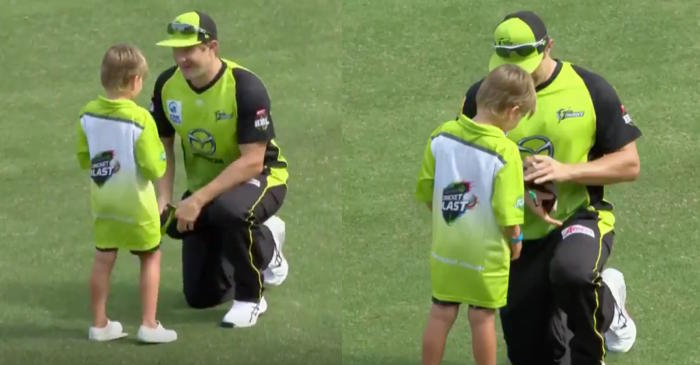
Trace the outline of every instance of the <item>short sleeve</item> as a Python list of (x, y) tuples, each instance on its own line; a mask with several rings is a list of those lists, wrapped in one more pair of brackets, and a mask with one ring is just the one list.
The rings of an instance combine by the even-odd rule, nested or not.
[(136, 160), (139, 170), (144, 177), (149, 180), (156, 180), (164, 175), (166, 168), (166, 161), (164, 148), (159, 138), (157, 128), (155, 122), (149, 113), (144, 113), (145, 116), (142, 130), (135, 144), (135, 152)]
[(270, 99), (266, 89), (262, 82), (256, 75), (249, 71), (241, 68), (234, 68), (233, 72), (236, 83), (236, 100), (238, 112), (237, 131), (239, 144), (243, 144), (263, 142), (267, 142), (275, 137), (274, 128), (270, 109), (271, 105)]
[(419, 171), (415, 195), (418, 201), (427, 203), (431, 202), (433, 198), (435, 167), (435, 161), (431, 146), (432, 146), (432, 137), (428, 142), (424, 150), (422, 163)]
[(77, 125), (76, 155), (81, 169), (88, 169), (90, 166), (90, 160), (89, 147), (86, 134), (85, 133), (82, 126), (82, 118)]
[(591, 157), (595, 158), (618, 150), (641, 136), (641, 132), (634, 124), (630, 116), (620, 100), (613, 87), (604, 79), (600, 76), (577, 66), (572, 66), (583, 80), (588, 90), (592, 100), (595, 112), (596, 124), (595, 143), (591, 150)]
[(174, 73), (176, 69), (176, 65), (161, 73), (158, 77), (155, 84), (150, 106), (150, 112), (152, 117), (155, 121), (157, 127), (158, 135), (162, 137), (173, 137), (175, 133), (175, 130), (168, 120), (163, 109), (162, 96), (162, 90), (165, 83)]
[(509, 144), (503, 157), (505, 163), (496, 173), (491, 202), (498, 225), (503, 227), (523, 224), (524, 220), (524, 193), (523, 170), (522, 162), (516, 145), (512, 142), (508, 140)]

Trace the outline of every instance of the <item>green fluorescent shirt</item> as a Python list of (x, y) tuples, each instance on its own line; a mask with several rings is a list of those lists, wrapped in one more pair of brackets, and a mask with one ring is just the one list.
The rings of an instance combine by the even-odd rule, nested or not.
[[(566, 62), (557, 61), (557, 66), (551, 78), (537, 87), (537, 104), (536, 113), (530, 118), (524, 118), (515, 129), (508, 133), (508, 137), (518, 144), (522, 158), (535, 154), (545, 154), (560, 162), (572, 164), (587, 162), (617, 150), (641, 136), (640, 130), (635, 126), (611, 85), (604, 80), (601, 76)], [(570, 182), (556, 184), (558, 195), (558, 207), (553, 217), (562, 221), (573, 215), (576, 211), (590, 207), (603, 210), (612, 210), (612, 206), (604, 200), (604, 186), (588, 186)], [(536, 239), (544, 237), (555, 227), (544, 222), (527, 210), (523, 230), (525, 239)], [(476, 113), (476, 94), (481, 83), (480, 81), (468, 88), (462, 113), (472, 118)]]
[(164, 174), (166, 166), (163, 145), (158, 137), (156, 125), (148, 111), (129, 100), (112, 100), (102, 97), (88, 103), (81, 111), (78, 127), (77, 156), (80, 166), (85, 169), (90, 169), (91, 183), (91, 203), (95, 224), (95, 236), (98, 247), (125, 245), (134, 249), (160, 242), (159, 215), (154, 187), (151, 181), (159, 178)]
[(266, 142), (267, 146), (264, 163), (264, 173), (267, 177), (267, 187), (285, 184), (288, 178), (287, 163), (274, 139), (275, 135), (270, 108), (270, 100), (264, 85), (256, 75), (231, 61), (222, 59), (222, 68), (210, 84), (202, 88), (196, 88), (187, 81), (177, 66), (172, 67), (161, 74), (156, 81), (152, 102), (152, 114), (158, 126), (159, 136), (164, 137), (172, 137), (177, 132), (181, 140), (187, 178), (187, 186), (190, 191), (197, 190), (211, 181), (231, 163), (240, 157), (239, 144)]
[(509, 267), (509, 245), (503, 237), (501, 227), (523, 224), (523, 172), (517, 146), (504, 135), (503, 131), (494, 126), (476, 123), (462, 115), (458, 120), (448, 121), (434, 131), (426, 147), (416, 189), (416, 198), (422, 202), (432, 202), (433, 240), (431, 256), (431, 275), (434, 296), (439, 299), (496, 308), (505, 305)]

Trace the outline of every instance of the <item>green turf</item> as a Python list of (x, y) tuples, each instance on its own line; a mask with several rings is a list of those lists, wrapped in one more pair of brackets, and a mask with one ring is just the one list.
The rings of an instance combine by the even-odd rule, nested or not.
[[(486, 73), (493, 27), (508, 12), (530, 7), (543, 17), (555, 42), (555, 55), (600, 73), (616, 87), (632, 117), (645, 134), (639, 144), (643, 172), (636, 183), (616, 186), (608, 190), (618, 216), (616, 244), (610, 263), (621, 269), (627, 276), (631, 311), (639, 330), (636, 347), (628, 354), (609, 356), (607, 364), (700, 364), (697, 323), (699, 294), (698, 244), (697, 142), (697, 126), (699, 40), (680, 35), (697, 26), (698, 2), (675, 1), (659, 3), (651, 1), (601, 2), (577, 1), (541, 2), (441, 1), (396, 0), (376, 1), (345, 1), (342, 6), (344, 113), (350, 119), (343, 124), (343, 245), (344, 249), (343, 364), (399, 364), (420, 363), (420, 340), (430, 302), (427, 258), (430, 244), (430, 217), (425, 208), (413, 202), (415, 180), (428, 134), (440, 123), (455, 116), (466, 88)], [(466, 317), (462, 317), (451, 335), (445, 359), (445, 364), (472, 364)], [(499, 364), (506, 364), (503, 341), (499, 339)]]
[[(340, 102), (340, 27), (335, 21), (340, 5), (334, 0), (272, 1), (92, 1), (64, 0), (55, 2), (3, 1), (0, 63), (4, 66), (0, 94), (2, 102), (2, 134), (4, 141), (0, 146), (0, 339), (0, 364), (303, 364), (340, 363), (341, 318), (336, 314), (340, 303), (340, 279), (335, 261), (342, 242), (337, 239), (341, 224), (340, 199), (340, 116), (337, 106)], [(149, 62), (151, 71), (139, 101), (146, 106), (158, 73), (173, 64), (170, 51), (153, 44), (164, 37), (166, 25), (175, 15), (193, 8), (206, 11), (218, 22), (221, 54), (253, 69), (265, 82), (271, 95), (278, 141), (291, 166), (289, 193), (281, 214), (288, 224), (286, 251), (292, 270), (286, 285), (267, 292), (269, 310), (254, 329), (227, 330), (216, 327), (228, 306), (197, 312), (186, 307), (181, 291), (179, 243), (166, 238), (164, 245), (159, 315), (164, 324), (179, 331), (178, 342), (161, 346), (138, 346), (134, 339), (140, 319), (137, 259), (127, 253), (120, 256), (114, 274), (108, 313), (123, 323), (132, 338), (108, 344), (88, 343), (87, 330), (91, 322), (87, 284), (93, 251), (89, 219), (88, 174), (79, 170), (74, 154), (77, 113), (84, 104), (100, 92), (99, 65), (104, 51), (114, 42), (131, 42), (142, 48)], [(177, 195), (184, 190), (183, 169), (180, 165)]]
[[(50, 2), (5, 0), (0, 14), (3, 73), (0, 92), (2, 102), (0, 168), (0, 364), (341, 364), (395, 365), (419, 363), (421, 334), (429, 306), (428, 253), (430, 232), (428, 212), (413, 201), (413, 189), (424, 143), (433, 127), (457, 114), (466, 87), (483, 76), (490, 51), (490, 34), (496, 22), (507, 12), (528, 7), (542, 15), (555, 41), (555, 54), (604, 75), (616, 88), (644, 136), (638, 143), (643, 166), (639, 181), (607, 189), (618, 216), (616, 245), (610, 262), (627, 274), (631, 313), (638, 325), (638, 342), (629, 354), (609, 356), (608, 365), (700, 364), (700, 351), (697, 346), (700, 290), (698, 217), (697, 113), (700, 44), (694, 36), (700, 7), (696, 1), (551, 2), (539, 1), (384, 0), (144, 1), (66, 0)], [(129, 41), (143, 48), (152, 70), (139, 102), (146, 104), (156, 75), (171, 64), (170, 53), (153, 45), (164, 36), (166, 23), (176, 14), (192, 8), (208, 11), (219, 24), (222, 54), (250, 68), (264, 78), (272, 97), (278, 139), (291, 165), (290, 191), (281, 215), (288, 222), (288, 257), (293, 268), (287, 284), (268, 293), (269, 311), (254, 329), (228, 332), (215, 326), (227, 307), (198, 311), (186, 308), (181, 292), (178, 243), (165, 240), (159, 318), (180, 333), (180, 341), (164, 346), (139, 346), (130, 339), (104, 345), (86, 341), (90, 317), (87, 282), (93, 252), (89, 228), (88, 177), (78, 170), (73, 151), (78, 108), (99, 93), (98, 67), (103, 52), (113, 42)], [(123, 254), (115, 270), (109, 311), (134, 335), (139, 321), (137, 259)], [(471, 364), (467, 323), (463, 317), (451, 336), (444, 364)], [(499, 339), (499, 364), (505, 364), (503, 341)], [(184, 187), (180, 165), (178, 192)]]

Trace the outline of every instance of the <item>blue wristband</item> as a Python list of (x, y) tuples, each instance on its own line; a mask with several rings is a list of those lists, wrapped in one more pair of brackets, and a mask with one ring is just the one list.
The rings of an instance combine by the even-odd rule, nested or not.
[(514, 245), (520, 243), (523, 239), (523, 233), (521, 232), (518, 237), (511, 237), (510, 239), (510, 243)]

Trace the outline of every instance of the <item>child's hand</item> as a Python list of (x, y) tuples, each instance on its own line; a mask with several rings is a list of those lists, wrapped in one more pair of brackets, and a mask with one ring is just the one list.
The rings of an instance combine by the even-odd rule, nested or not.
[[(528, 208), (532, 212), (546, 222), (553, 225), (562, 226), (562, 222), (553, 218), (549, 215), (549, 211), (556, 211), (556, 195), (552, 193), (534, 189), (527, 189), (526, 194), (525, 201)], [(555, 200), (551, 204), (551, 210), (545, 203), (545, 201), (550, 201)]]
[(517, 260), (520, 256), (522, 248), (522, 241), (519, 242), (515, 244), (510, 244), (511, 257), (511, 261)]

